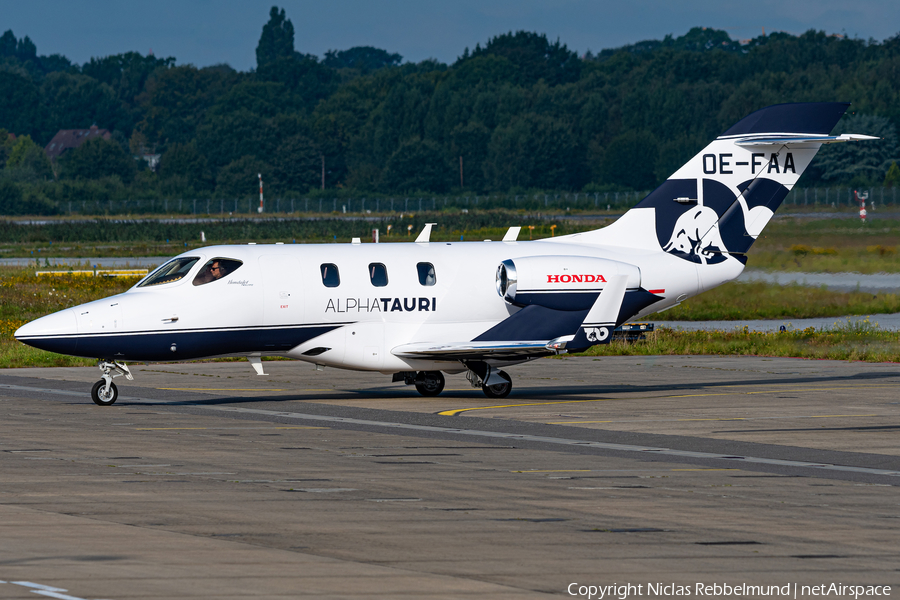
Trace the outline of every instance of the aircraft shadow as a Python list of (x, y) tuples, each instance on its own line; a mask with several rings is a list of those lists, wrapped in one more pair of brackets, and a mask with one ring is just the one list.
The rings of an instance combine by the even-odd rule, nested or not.
[[(794, 384), (814, 383), (819, 385), (887, 381), (900, 378), (900, 370), (896, 373), (868, 373), (819, 377), (802, 377), (780, 380), (757, 378), (701, 383), (650, 384), (615, 384), (611, 385), (595, 384), (529, 387), (514, 387), (509, 397), (495, 400), (496, 404), (515, 404), (522, 400), (534, 400), (538, 399), (562, 402), (569, 400), (584, 400), (585, 395), (646, 394), (659, 394), (689, 391), (720, 390), (731, 387), (774, 386), (785, 384)], [(255, 404), (278, 402), (294, 402), (356, 400), (363, 398), (375, 400), (402, 399), (425, 401), (438, 401), (456, 398), (470, 400), (475, 399), (482, 401), (487, 399), (480, 390), (475, 388), (463, 391), (446, 391), (435, 398), (426, 398), (418, 394), (413, 386), (398, 387), (376, 387), (353, 390), (335, 390), (331, 392), (301, 392), (285, 395), (201, 397), (163, 401), (168, 405), (204, 405)], [(124, 405), (129, 404), (124, 398), (117, 404)]]

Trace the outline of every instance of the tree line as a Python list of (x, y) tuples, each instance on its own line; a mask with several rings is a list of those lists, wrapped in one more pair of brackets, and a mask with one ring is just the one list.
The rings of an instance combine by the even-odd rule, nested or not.
[[(458, 193), (599, 192), (652, 189), (721, 132), (751, 111), (775, 103), (801, 101), (852, 101), (851, 110), (837, 129), (884, 137), (880, 143), (827, 146), (799, 185), (892, 185), (898, 174), (889, 171), (898, 157), (897, 127), (900, 122), (900, 90), (893, 84), (900, 76), (900, 35), (878, 43), (812, 31), (796, 36), (778, 32), (739, 43), (722, 31), (698, 27), (684, 34), (581, 55), (537, 32), (502, 33), (462, 53), (451, 65), (435, 61), (403, 62), (401, 55), (368, 46), (329, 52), (322, 57), (296, 52), (294, 28), (284, 10), (273, 7), (257, 43), (257, 68), (241, 73), (224, 64), (200, 68), (133, 52), (93, 59), (80, 66), (59, 55), (42, 56), (28, 36), (19, 39), (9, 30), (0, 40), (0, 211), (51, 212), (63, 202), (144, 197), (241, 198), (257, 193), (257, 175), (262, 173), (268, 193), (295, 198), (318, 190), (366, 193)], [(41, 150), (59, 129), (89, 128), (92, 124), (112, 132), (111, 140), (93, 139), (52, 164)], [(161, 154), (158, 169), (153, 173), (139, 155)]]

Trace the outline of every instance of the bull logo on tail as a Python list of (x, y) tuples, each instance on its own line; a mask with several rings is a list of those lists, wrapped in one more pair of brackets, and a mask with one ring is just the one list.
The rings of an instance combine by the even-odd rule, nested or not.
[(715, 210), (706, 206), (697, 206), (680, 215), (675, 223), (671, 238), (663, 248), (665, 252), (674, 252), (690, 256), (697, 256), (702, 264), (707, 264), (716, 254), (726, 250), (716, 226), (719, 216)]

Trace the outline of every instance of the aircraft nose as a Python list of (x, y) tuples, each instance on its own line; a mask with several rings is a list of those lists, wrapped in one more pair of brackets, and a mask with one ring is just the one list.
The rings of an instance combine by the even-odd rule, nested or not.
[(41, 349), (66, 354), (73, 354), (77, 340), (74, 336), (77, 332), (77, 326), (75, 312), (71, 309), (66, 309), (37, 319), (20, 327), (14, 334), (15, 338), (24, 343)]

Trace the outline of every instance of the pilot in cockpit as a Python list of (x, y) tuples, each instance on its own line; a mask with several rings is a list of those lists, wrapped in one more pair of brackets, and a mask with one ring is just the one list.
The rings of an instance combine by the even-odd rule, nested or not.
[(205, 266), (195, 278), (192, 285), (200, 285), (217, 280), (223, 277), (227, 274), (226, 267), (222, 261), (218, 260), (213, 260)]

